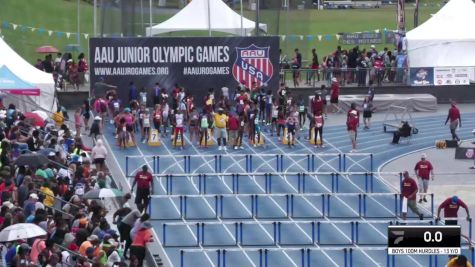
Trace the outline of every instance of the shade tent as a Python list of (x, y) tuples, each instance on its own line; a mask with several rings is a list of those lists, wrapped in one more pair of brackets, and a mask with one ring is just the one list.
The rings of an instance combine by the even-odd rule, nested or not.
[(5, 66), (0, 66), (0, 91), (11, 94), (20, 95), (25, 95), (40, 96), (40, 89), (37, 87), (23, 80), (18, 77)]
[(28, 95), (22, 96), (7, 95), (2, 98), (4, 98), (3, 103), (6, 105), (12, 103), (24, 111), (28, 111), (38, 109), (38, 105), (43, 109), (50, 111), (55, 109), (56, 100), (55, 99), (55, 89), (52, 74), (44, 72), (36, 68), (15, 52), (4, 40), (0, 38), (0, 66), (5, 66), (18, 78), (36, 87), (41, 91), (39, 96)]
[(459, 66), (464, 67), (471, 66), (475, 66), (475, 31), (473, 27), (475, 24), (475, 4), (470, 0), (450, 0), (447, 4), (427, 21), (418, 27), (406, 33), (408, 58), (410, 67), (455, 67)]
[[(190, 3), (171, 18), (159, 24), (146, 28), (146, 32), (147, 36), (152, 36), (163, 33), (181, 31), (193, 31), (197, 30), (201, 31), (208, 30), (229, 33), (239, 35), (241, 34), (241, 16), (233, 10), (221, 0), (192, 0)], [(245, 34), (255, 29), (255, 22), (243, 17), (242, 22), (243, 29)], [(267, 31), (267, 25), (260, 23), (259, 28), (264, 31)]]

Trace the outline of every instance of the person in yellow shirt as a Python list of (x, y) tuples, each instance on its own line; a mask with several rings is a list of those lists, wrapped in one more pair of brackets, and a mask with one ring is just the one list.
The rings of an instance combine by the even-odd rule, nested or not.
[(49, 183), (47, 182), (46, 181), (40, 189), (40, 192), (43, 193), (44, 197), (43, 204), (47, 207), (53, 207), (55, 202), (54, 192), (49, 188)]
[(227, 150), (226, 146), (227, 132), (226, 126), (228, 121), (228, 117), (225, 113), (224, 115), (224, 110), (220, 107), (217, 114), (214, 114), (214, 125), (216, 129), (216, 136), (218, 144), (218, 150)]
[(58, 107), (57, 112), (53, 113), (52, 118), (55, 122), (56, 126), (59, 127), (63, 124), (65, 120), (64, 116), (60, 107)]
[(472, 267), (472, 265), (467, 259), (464, 255), (459, 255), (461, 256), (456, 256), (451, 258), (447, 264), (446, 266), (449, 267)]

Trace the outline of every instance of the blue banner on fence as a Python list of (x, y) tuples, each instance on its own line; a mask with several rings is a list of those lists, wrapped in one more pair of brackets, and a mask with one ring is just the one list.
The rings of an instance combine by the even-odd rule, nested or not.
[(410, 85), (415, 86), (428, 86), (433, 85), (434, 78), (434, 68), (432, 67), (421, 67), (419, 68), (410, 68)]

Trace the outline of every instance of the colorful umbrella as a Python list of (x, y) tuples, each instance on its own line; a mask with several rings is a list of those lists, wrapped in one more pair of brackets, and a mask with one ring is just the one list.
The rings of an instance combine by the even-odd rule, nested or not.
[(44, 120), (47, 120), (49, 118), (48, 114), (44, 111), (38, 110), (31, 112), (37, 114)]
[(104, 189), (95, 189), (91, 190), (85, 194), (84, 194), (83, 198), (88, 199), (93, 199), (112, 198), (123, 197), (124, 195), (125, 194), (121, 191), (116, 189), (102, 188)]
[(7, 227), (0, 232), (0, 242), (8, 242), (23, 239), (27, 239), (40, 236), (44, 236), (48, 234), (44, 231), (40, 226), (30, 223), (18, 223)]
[(25, 120), (32, 120), (34, 126), (44, 127), (45, 125), (45, 119), (42, 118), (39, 114), (31, 112), (27, 112), (23, 114), (25, 118)]
[(38, 53), (47, 53), (45, 54), (56, 53), (60, 51), (56, 48), (52, 46), (42, 46), (36, 49), (37, 54)]

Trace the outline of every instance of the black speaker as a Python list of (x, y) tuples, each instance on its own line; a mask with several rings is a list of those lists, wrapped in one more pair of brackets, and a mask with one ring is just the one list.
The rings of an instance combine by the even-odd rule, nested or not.
[(454, 148), (458, 147), (458, 141), (454, 140), (448, 140), (444, 141), (446, 142), (446, 147), (449, 148)]

